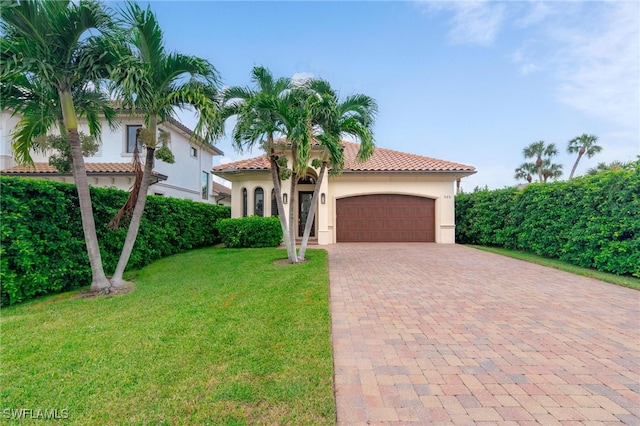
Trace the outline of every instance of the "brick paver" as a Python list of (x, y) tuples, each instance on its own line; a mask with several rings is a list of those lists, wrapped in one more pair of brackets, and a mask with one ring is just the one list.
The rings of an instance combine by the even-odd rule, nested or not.
[(415, 244), (337, 244), (329, 247), (332, 328), (338, 425), (379, 424), (640, 424), (640, 292), (598, 281), (457, 245)]

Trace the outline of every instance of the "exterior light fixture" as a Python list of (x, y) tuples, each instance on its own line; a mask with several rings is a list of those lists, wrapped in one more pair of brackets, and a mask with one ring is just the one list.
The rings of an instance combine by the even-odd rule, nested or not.
[(326, 199), (325, 194), (326, 193), (321, 193), (321, 204), (325, 204)]
[(287, 193), (283, 193), (283, 204), (287, 204), (288, 200), (288, 196)]

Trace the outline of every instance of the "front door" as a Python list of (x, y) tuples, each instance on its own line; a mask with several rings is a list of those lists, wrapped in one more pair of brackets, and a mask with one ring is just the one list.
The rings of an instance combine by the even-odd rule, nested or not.
[[(298, 236), (303, 238), (306, 223), (311, 207), (312, 202), (313, 192), (304, 191), (300, 191), (298, 199), (298, 210), (299, 214), (298, 217)], [(310, 236), (315, 238), (315, 217), (312, 225), (311, 230)]]

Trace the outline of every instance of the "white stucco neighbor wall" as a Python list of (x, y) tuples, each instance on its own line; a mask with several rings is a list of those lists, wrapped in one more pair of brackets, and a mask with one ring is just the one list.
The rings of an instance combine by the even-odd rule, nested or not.
[(14, 166), (13, 153), (11, 146), (12, 142), (11, 134), (13, 130), (18, 122), (18, 117), (12, 117), (8, 111), (3, 111), (0, 115), (0, 170)]
[[(215, 198), (211, 194), (212, 182), (211, 171), (212, 161), (215, 151), (209, 148), (204, 148), (190, 142), (188, 134), (170, 123), (164, 123), (157, 126), (163, 130), (168, 131), (171, 135), (170, 146), (175, 158), (174, 165), (155, 159), (154, 170), (168, 177), (166, 181), (161, 181), (149, 187), (149, 194), (154, 194), (194, 200), (209, 203), (216, 203)], [(127, 125), (143, 125), (142, 118), (123, 116), (118, 128), (112, 130), (104, 121), (102, 125), (101, 145), (99, 151), (91, 157), (85, 157), (85, 163), (99, 162), (104, 163), (128, 163), (132, 161), (133, 154), (126, 152), (127, 134)], [(3, 111), (0, 120), (0, 156), (2, 169), (11, 167), (15, 165), (11, 148), (11, 134), (18, 121), (18, 117), (11, 117), (9, 112)], [(94, 178), (88, 183), (98, 186), (114, 186), (128, 191), (132, 183), (126, 184), (123, 178), (115, 178), (119, 182), (109, 184), (108, 178)], [(208, 173), (209, 189), (206, 200), (202, 196), (202, 172)], [(48, 154), (32, 154), (34, 162), (48, 162)], [(87, 123), (80, 121), (79, 131), (89, 134)], [(52, 180), (73, 182), (72, 178), (62, 178)], [(197, 155), (192, 155), (191, 148), (197, 149)], [(145, 152), (141, 152), (141, 157), (144, 161)]]

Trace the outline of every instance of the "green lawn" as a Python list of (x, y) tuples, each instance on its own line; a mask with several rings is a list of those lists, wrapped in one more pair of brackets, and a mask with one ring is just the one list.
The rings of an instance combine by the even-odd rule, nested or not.
[(602, 272), (596, 270), (577, 266), (555, 259), (551, 259), (529, 253), (502, 248), (471, 245), (467, 245), (470, 247), (530, 262), (583, 276), (589, 277), (610, 283), (638, 290), (640, 290), (640, 279), (628, 276), (623, 276)]
[[(229, 249), (211, 248), (189, 252), (163, 259), (138, 272), (135, 291), (127, 294), (90, 299), (74, 297), (73, 293), (43, 298), (1, 310), (1, 371), (0, 410), (13, 409), (68, 410), (68, 424), (81, 425), (110, 424), (335, 424), (335, 413), (328, 299), (329, 294), (327, 256), (324, 250), (310, 250), (307, 263), (296, 265), (277, 265), (274, 260), (286, 258), (286, 252), (278, 249)], [(0, 411), (5, 422), (8, 411)]]

